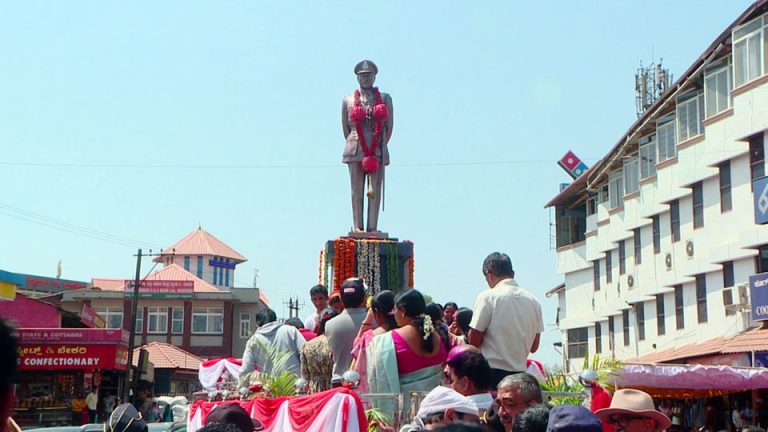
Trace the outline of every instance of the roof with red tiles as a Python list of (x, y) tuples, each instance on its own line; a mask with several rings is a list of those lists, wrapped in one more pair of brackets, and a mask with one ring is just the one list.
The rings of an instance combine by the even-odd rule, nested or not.
[(165, 249), (163, 253), (154, 260), (157, 262), (162, 262), (162, 257), (170, 255), (210, 255), (233, 259), (237, 263), (241, 263), (248, 260), (240, 254), (220, 240), (211, 234), (199, 227), (173, 245)]
[(198, 370), (202, 360), (198, 357), (184, 350), (167, 343), (157, 342), (151, 342), (148, 344), (134, 349), (133, 362), (133, 366), (138, 366), (139, 349), (147, 349), (149, 356), (149, 361), (153, 364), (156, 369), (177, 369)]
[(719, 337), (697, 343), (688, 344), (683, 346), (661, 351), (650, 353), (640, 357), (626, 360), (626, 362), (633, 363), (660, 363), (724, 353), (739, 353), (757, 351), (768, 351), (768, 328), (758, 328), (737, 335), (732, 337)]
[[(190, 281), (194, 281), (194, 292), (222, 292), (211, 284), (187, 271), (182, 267), (176, 264), (170, 264), (162, 269), (147, 276), (144, 280)], [(93, 287), (99, 288), (104, 291), (124, 291), (125, 279), (92, 279), (92, 283)]]

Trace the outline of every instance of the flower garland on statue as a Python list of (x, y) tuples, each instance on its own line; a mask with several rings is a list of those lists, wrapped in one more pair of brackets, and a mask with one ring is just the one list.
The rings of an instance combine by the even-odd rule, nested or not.
[(414, 285), (414, 265), (415, 253), (415, 249), (412, 242), (405, 242), (411, 244), (411, 255), (408, 260), (408, 276), (409, 278), (408, 283), (408, 287), (413, 289)]
[(325, 267), (325, 247), (320, 251), (319, 256), (318, 281), (319, 285), (325, 285), (326, 282), (324, 269)]
[(356, 251), (355, 240), (350, 238), (339, 238), (334, 241), (334, 255), (333, 274), (334, 284), (333, 291), (339, 292), (342, 282), (348, 278), (355, 276), (355, 271)]
[(375, 154), (377, 145), (379, 144), (383, 127), (383, 122), (388, 116), (388, 111), (387, 106), (383, 102), (378, 87), (373, 88), (376, 99), (373, 109), (373, 117), (376, 121), (376, 125), (374, 131), (373, 143), (369, 147), (364, 134), (362, 122), (367, 116), (366, 109), (362, 105), (360, 101), (361, 94), (359, 90), (356, 90), (354, 96), (354, 106), (351, 110), (350, 117), (355, 123), (356, 130), (361, 147), (364, 153), (364, 157), (362, 162), (363, 170), (369, 174), (377, 172), (379, 167), (379, 161)]

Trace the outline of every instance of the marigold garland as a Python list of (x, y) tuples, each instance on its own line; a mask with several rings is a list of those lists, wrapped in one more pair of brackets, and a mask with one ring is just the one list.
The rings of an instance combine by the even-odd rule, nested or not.
[(413, 289), (414, 285), (414, 267), (415, 251), (414, 246), (412, 242), (408, 242), (411, 246), (411, 255), (409, 259), (408, 260), (408, 287)]
[(333, 291), (339, 292), (342, 282), (348, 278), (356, 276), (355, 266), (356, 264), (356, 250), (355, 240), (351, 238), (339, 238), (334, 241), (334, 263), (333, 267), (334, 281)]
[(363, 132), (362, 123), (366, 116), (366, 112), (360, 101), (360, 91), (356, 90), (354, 96), (354, 105), (351, 111), (350, 117), (355, 123), (356, 131), (358, 135), (358, 139), (364, 154), (362, 163), (364, 171), (369, 174), (377, 172), (379, 167), (379, 162), (375, 154), (378, 143), (379, 144), (383, 127), (382, 126), (383, 121), (388, 117), (388, 112), (387, 107), (383, 102), (378, 88), (374, 86), (373, 91), (376, 98), (373, 109), (373, 116), (376, 121), (373, 143), (368, 147), (365, 136)]

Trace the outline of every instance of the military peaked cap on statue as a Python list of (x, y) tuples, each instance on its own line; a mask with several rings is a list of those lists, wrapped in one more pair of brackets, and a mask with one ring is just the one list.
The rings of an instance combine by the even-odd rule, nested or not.
[(363, 60), (356, 65), (354, 69), (355, 74), (357, 75), (361, 73), (372, 73), (377, 74), (378, 70), (377, 66), (372, 61), (368, 60)]

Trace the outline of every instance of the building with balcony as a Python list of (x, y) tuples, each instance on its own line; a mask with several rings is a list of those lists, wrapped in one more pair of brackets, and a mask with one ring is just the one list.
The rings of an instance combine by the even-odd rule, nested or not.
[[(548, 293), (559, 298), (558, 325), (562, 332), (566, 368), (579, 370), (585, 357), (597, 354), (624, 360), (640, 359), (651, 355), (670, 361), (684, 362), (698, 356), (736, 355), (728, 363), (743, 366), (753, 365), (756, 357), (747, 345), (734, 352), (682, 350), (714, 339), (733, 338), (761, 325), (751, 317), (749, 277), (768, 270), (768, 227), (757, 224), (753, 183), (766, 175), (765, 144), (768, 127), (768, 1), (762, 0), (745, 10), (653, 104), (648, 107), (594, 166), (554, 197), (546, 206), (553, 207), (556, 217), (557, 271), (564, 275), (564, 283)], [(677, 355), (657, 355), (676, 351)]]

